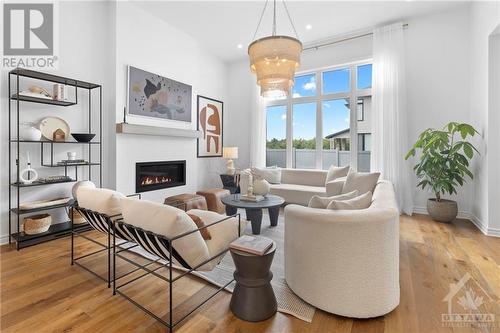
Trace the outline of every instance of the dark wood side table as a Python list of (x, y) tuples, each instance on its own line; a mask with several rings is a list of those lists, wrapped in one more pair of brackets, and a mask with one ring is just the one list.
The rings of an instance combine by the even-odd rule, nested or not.
[(252, 254), (238, 250), (230, 249), (231, 255), (235, 264), (236, 270), (234, 274), (236, 285), (231, 298), (230, 307), (235, 316), (241, 319), (254, 322), (266, 320), (275, 314), (277, 310), (277, 301), (270, 282), (271, 282), (273, 275), (270, 269), (276, 249), (274, 241), (273, 246), (262, 256)]
[(233, 175), (225, 174), (221, 174), (220, 176), (223, 186), (224, 189), (228, 189), (229, 190), (231, 194), (240, 193), (240, 188), (239, 183), (240, 175), (238, 174)]
[(269, 213), (271, 226), (278, 226), (279, 208), (284, 204), (285, 200), (281, 197), (274, 195), (267, 195), (264, 200), (257, 202), (245, 201), (240, 199), (240, 194), (232, 194), (221, 199), (222, 203), (226, 206), (226, 215), (232, 215), (236, 214), (238, 208), (244, 208), (246, 211), (246, 218), (251, 221), (252, 229), (252, 233), (256, 235), (260, 234), (262, 219), (262, 209), (268, 209)]

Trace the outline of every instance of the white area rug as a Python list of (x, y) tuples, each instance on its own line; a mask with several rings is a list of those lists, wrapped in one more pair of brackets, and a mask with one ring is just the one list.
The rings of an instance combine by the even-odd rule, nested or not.
[[(263, 214), (263, 220), (262, 224), (261, 235), (273, 239), (277, 247), (271, 268), (273, 273), (272, 286), (277, 299), (278, 307), (278, 311), (292, 315), (307, 322), (312, 322), (315, 311), (315, 307), (305, 302), (296, 295), (293, 292), (286, 284), (284, 270), (284, 219), (280, 215), (278, 226), (274, 227), (270, 227), (268, 214)], [(227, 253), (224, 258), (216, 268), (209, 272), (193, 272), (193, 274), (219, 287), (221, 287), (232, 279), (235, 268), (231, 255)], [(157, 259), (140, 248), (133, 251), (152, 260)], [(245, 230), (245, 234), (251, 234), (251, 226), (249, 222)], [(231, 293), (234, 288), (234, 282), (225, 289)], [(244, 211), (242, 211), (242, 217), (244, 217)]]

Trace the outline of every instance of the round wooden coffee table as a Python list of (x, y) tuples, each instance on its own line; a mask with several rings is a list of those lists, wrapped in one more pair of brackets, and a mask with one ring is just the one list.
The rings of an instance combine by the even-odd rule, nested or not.
[(231, 255), (235, 264), (236, 271), (234, 273), (236, 285), (231, 298), (230, 307), (231, 311), (239, 318), (244, 320), (253, 322), (265, 320), (269, 318), (275, 314), (277, 310), (277, 301), (270, 282), (271, 282), (273, 275), (270, 269), (276, 249), (274, 241), (273, 246), (262, 256), (252, 254), (234, 249), (230, 249)]
[(226, 214), (231, 215), (236, 214), (238, 208), (242, 208), (246, 210), (246, 219), (251, 221), (252, 229), (252, 234), (260, 234), (262, 219), (262, 209), (268, 209), (270, 218), (270, 226), (277, 226), (278, 223), (279, 209), (285, 202), (283, 198), (275, 195), (268, 195), (261, 201), (257, 202), (245, 201), (240, 199), (240, 194), (231, 194), (233, 195), (226, 196), (221, 199), (222, 203), (226, 205)]

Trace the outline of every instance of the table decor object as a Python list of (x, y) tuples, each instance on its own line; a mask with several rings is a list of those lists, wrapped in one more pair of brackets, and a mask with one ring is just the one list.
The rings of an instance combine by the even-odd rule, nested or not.
[(41, 208), (56, 205), (68, 203), (71, 199), (70, 197), (65, 197), (61, 198), (43, 200), (39, 200), (37, 201), (20, 203), (19, 205), (19, 209), (24, 210)]
[(254, 181), (253, 188), (253, 193), (256, 195), (267, 196), (265, 195), (269, 194), (271, 188), (269, 182), (266, 180), (262, 178), (258, 178)]
[(94, 138), (96, 134), (88, 133), (71, 133), (71, 137), (72, 135), (74, 139), (79, 142), (89, 142)]
[(24, 218), (23, 228), (25, 233), (29, 235), (39, 234), (48, 231), (50, 227), (52, 219), (50, 214), (40, 214), (38, 215), (34, 215)]
[(257, 236), (244, 235), (229, 244), (229, 248), (261, 256), (265, 254), (273, 245), (273, 241), (269, 238)]
[(69, 100), (68, 99), (68, 90), (66, 85), (57, 83), (53, 85), (53, 92), (52, 96), (54, 100), (63, 101)]
[(27, 153), (27, 168), (24, 169), (20, 171), (19, 178), (23, 184), (30, 184), (37, 180), (38, 178), (38, 174), (36, 170), (31, 167), (30, 156), (28, 151)]
[(43, 137), (49, 140), (54, 141), (64, 141), (70, 134), (70, 126), (66, 121), (61, 118), (57, 117), (45, 117), (40, 123), (40, 130)]

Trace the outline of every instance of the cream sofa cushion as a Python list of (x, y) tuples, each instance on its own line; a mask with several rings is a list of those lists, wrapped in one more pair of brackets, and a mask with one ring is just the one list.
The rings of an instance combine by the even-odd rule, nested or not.
[(85, 186), (81, 186), (76, 189), (76, 198), (80, 207), (111, 216), (121, 214), (121, 209), (120, 200), (126, 197), (121, 193), (113, 190), (100, 188), (96, 188)]
[(325, 184), (334, 180), (338, 178), (345, 177), (349, 174), (350, 166), (339, 167), (332, 165), (331, 165), (329, 169), (326, 177)]
[(367, 192), (373, 192), (380, 176), (379, 172), (374, 173), (370, 173), (356, 172), (351, 170), (348, 175), (342, 189), (342, 193), (348, 193), (354, 190), (358, 190), (361, 195)]
[(281, 178), (281, 183), (282, 183), (311, 186), (324, 187), (326, 178), (327, 172), (326, 170), (298, 169), (282, 169)]
[(326, 196), (325, 187), (316, 186), (312, 186), (292, 184), (287, 184), (283, 183), (281, 184), (271, 184), (271, 189), (270, 193), (284, 198), (287, 203), (293, 203), (302, 205), (307, 206), (311, 197), (315, 195)]
[[(139, 200), (127, 198), (122, 198), (120, 201), (124, 222), (129, 224), (168, 238), (180, 235), (180, 234), (197, 229), (196, 225), (190, 217), (182, 210), (171, 206), (145, 200)], [(195, 232), (172, 242), (172, 246), (182, 259), (191, 267), (195, 266), (206, 260), (210, 257), (207, 245), (199, 232)]]
[(336, 200), (338, 201), (351, 199), (357, 197), (360, 193), (356, 190), (349, 193), (343, 194), (327, 197), (323, 197), (316, 195), (315, 195), (311, 198), (309, 202), (308, 207), (313, 208), (320, 208), (325, 209), (329, 205), (331, 201)]
[[(328, 204), (327, 209), (338, 210), (356, 210), (369, 208), (371, 204), (372, 198), (372, 192), (370, 191), (350, 199), (346, 200), (333, 200)], [(353, 192), (348, 192), (351, 193)]]
[(346, 179), (346, 177), (341, 177), (327, 183), (326, 184), (326, 190), (327, 196), (333, 196), (337, 195), (342, 194), (342, 190)]
[(263, 178), (267, 181), (272, 184), (280, 184), (281, 182), (281, 168), (275, 167), (271, 167), (263, 168), (255, 167), (251, 169), (252, 173), (257, 177)]

